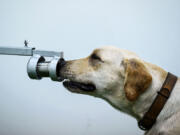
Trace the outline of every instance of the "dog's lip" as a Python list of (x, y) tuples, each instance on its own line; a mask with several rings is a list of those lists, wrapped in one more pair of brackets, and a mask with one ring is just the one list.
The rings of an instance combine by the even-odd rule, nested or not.
[(90, 83), (87, 84), (80, 82), (73, 81), (69, 80), (65, 80), (63, 83), (64, 87), (69, 88), (75, 89), (79, 89), (86, 92), (93, 92), (96, 88), (94, 84)]

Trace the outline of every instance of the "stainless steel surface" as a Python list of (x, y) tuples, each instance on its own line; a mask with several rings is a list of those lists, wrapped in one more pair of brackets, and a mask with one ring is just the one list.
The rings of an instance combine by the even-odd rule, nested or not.
[(7, 55), (15, 55), (28, 56), (32, 56), (33, 54), (33, 49), (35, 48), (23, 47), (0, 47), (0, 54)]
[(57, 65), (59, 61), (60, 58), (55, 56), (51, 61), (48, 68), (49, 72), (49, 75), (53, 81), (59, 81), (57, 74), (57, 73), (56, 70), (57, 72), (56, 68), (57, 70)]
[(50, 51), (38, 50), (33, 50), (33, 55), (36, 54), (38, 54), (42, 56), (48, 57), (52, 57), (56, 56), (60, 57), (61, 53), (61, 52)]
[(60, 57), (54, 56), (56, 57), (53, 57), (50, 61), (46, 61), (44, 57), (39, 55), (33, 55), (30, 59), (27, 65), (27, 72), (28, 74), (31, 79), (41, 79), (43, 77), (49, 77), (54, 81), (59, 81), (63, 80), (58, 78), (60, 77), (57, 76), (57, 67)]
[(38, 55), (33, 55), (35, 56), (32, 56), (28, 62), (27, 66), (27, 70), (28, 76), (32, 79), (41, 79), (41, 77), (38, 73), (37, 68), (38, 63), (40, 62), (44, 62), (45, 60), (46, 59), (42, 56)]
[(49, 77), (49, 73), (48, 68), (50, 62), (49, 61), (47, 62), (41, 62), (37, 64), (37, 70), (38, 74), (42, 77)]

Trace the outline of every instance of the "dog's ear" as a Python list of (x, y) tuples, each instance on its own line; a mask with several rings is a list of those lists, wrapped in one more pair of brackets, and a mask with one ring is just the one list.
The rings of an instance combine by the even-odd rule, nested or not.
[(127, 59), (123, 61), (123, 63), (125, 67), (125, 77), (124, 88), (127, 99), (131, 101), (135, 101), (141, 93), (145, 91), (150, 85), (152, 81), (152, 76), (148, 72), (146, 68), (143, 63), (139, 60), (135, 59), (131, 59), (127, 60)]

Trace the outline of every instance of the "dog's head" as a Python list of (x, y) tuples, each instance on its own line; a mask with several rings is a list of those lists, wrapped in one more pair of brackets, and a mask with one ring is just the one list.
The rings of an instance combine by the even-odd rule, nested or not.
[[(82, 59), (67, 61), (64, 67), (60, 71), (61, 76), (65, 78), (65, 80), (63, 83), (66, 88), (72, 92), (91, 95), (102, 98), (106, 99), (113, 105), (119, 108), (117, 104), (123, 104), (118, 102), (125, 100), (129, 102), (134, 102), (149, 86), (151, 84), (152, 78), (150, 74), (143, 63), (136, 54), (123, 50), (113, 47), (101, 47), (103, 48), (96, 49), (87, 57)], [(127, 103), (128, 102), (124, 102), (124, 104)]]

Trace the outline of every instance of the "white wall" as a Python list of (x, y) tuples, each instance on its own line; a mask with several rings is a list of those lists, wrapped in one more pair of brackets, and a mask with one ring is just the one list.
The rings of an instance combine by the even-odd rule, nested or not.
[[(75, 59), (86, 56), (95, 48), (104, 45), (114, 45), (120, 48), (128, 49), (138, 54), (147, 61), (156, 64), (177, 75), (180, 75), (180, 64), (179, 60), (180, 56), (180, 0), (150, 0), (152, 1), (143, 0), (73, 0), (0, 0), (0, 46), (23, 46), (23, 41), (27, 38), (30, 42), (30, 46), (34, 46), (39, 49), (61, 51), (65, 51), (65, 59)], [(38, 81), (29, 79), (26, 72), (26, 64), (29, 58), (28, 57), (8, 56), (0, 56), (0, 112), (0, 134), (3, 135), (111, 135), (136, 135), (144, 133), (138, 129), (136, 121), (132, 118), (116, 110), (104, 101), (100, 99), (84, 95), (72, 94), (62, 87), (62, 83), (53, 82), (49, 79), (45, 79)]]

